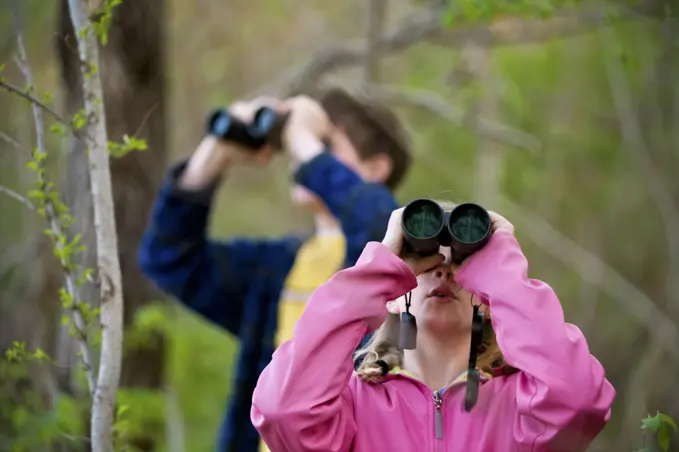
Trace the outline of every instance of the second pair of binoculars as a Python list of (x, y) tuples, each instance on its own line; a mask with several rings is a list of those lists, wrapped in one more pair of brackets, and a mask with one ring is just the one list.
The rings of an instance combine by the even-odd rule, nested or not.
[(206, 125), (207, 133), (223, 140), (233, 142), (255, 153), (267, 144), (271, 145), (275, 149), (282, 149), (281, 134), (289, 115), (288, 113), (282, 114), (268, 107), (261, 107), (255, 113), (252, 121), (248, 123), (230, 114), (228, 110), (221, 108), (215, 109), (209, 114)]
[(426, 256), (438, 253), (441, 246), (450, 247), (452, 262), (458, 264), (484, 246), (491, 237), (491, 219), (487, 210), (480, 205), (470, 202), (459, 204), (449, 211), (445, 211), (437, 202), (429, 199), (417, 199), (407, 204), (403, 211), (402, 218), (402, 229), (404, 237), (406, 251), (422, 256)]

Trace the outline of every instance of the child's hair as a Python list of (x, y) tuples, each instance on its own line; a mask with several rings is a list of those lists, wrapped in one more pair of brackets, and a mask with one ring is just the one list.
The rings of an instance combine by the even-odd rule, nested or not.
[[(403, 366), (403, 351), (398, 345), (400, 322), (399, 315), (390, 313), (384, 323), (375, 333), (366, 346), (356, 352), (355, 357), (363, 360), (357, 370), (357, 374), (364, 382), (375, 383), (382, 381), (384, 374), (384, 369), (379, 361), (385, 362), (389, 370)], [(493, 330), (490, 319), (487, 315), (484, 321), (483, 338), (477, 361), (477, 369), (486, 373), (493, 373), (494, 369), (505, 367), (505, 363)], [(448, 211), (452, 210), (456, 204), (448, 201), (436, 201), (442, 208)]]
[[(399, 335), (400, 319), (398, 314), (389, 314), (383, 325), (378, 329), (365, 347), (357, 351), (355, 357), (364, 359), (357, 370), (357, 374), (360, 379), (369, 383), (377, 383), (382, 381), (384, 376), (384, 369), (379, 361), (386, 363), (389, 371), (397, 367), (403, 367), (403, 350), (398, 346), (397, 339)], [(483, 341), (477, 361), (477, 369), (483, 372), (492, 374), (493, 370), (504, 366), (504, 361), (489, 318), (484, 323)]]
[(385, 182), (386, 186), (393, 190), (402, 182), (410, 166), (412, 161), (410, 140), (404, 126), (394, 112), (382, 105), (361, 96), (354, 96), (345, 90), (337, 87), (331, 87), (316, 95), (329, 117), (332, 123), (342, 128), (362, 159), (366, 159), (376, 155), (383, 154), (389, 157), (393, 163), (391, 173)]

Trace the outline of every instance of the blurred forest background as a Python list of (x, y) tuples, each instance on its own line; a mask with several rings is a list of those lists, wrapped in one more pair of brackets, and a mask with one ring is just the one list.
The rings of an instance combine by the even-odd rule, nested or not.
[[(662, 0), (561, 2), (544, 0), (468, 1), (345, 0), (341, 2), (311, 2), (300, 0), (125, 0), (116, 10), (101, 63), (110, 140), (120, 140), (124, 133), (146, 139), (150, 149), (113, 160), (112, 165), (126, 306), (125, 362), (119, 399), (124, 408), (117, 425), (132, 450), (210, 452), (229, 393), (229, 379), (238, 342), (162, 297), (136, 270), (136, 249), (157, 189), (169, 164), (190, 154), (200, 138), (207, 109), (259, 94), (289, 95), (332, 82), (374, 96), (398, 109), (415, 139), (416, 162), (398, 196), (402, 203), (419, 196), (481, 202), (512, 220), (531, 264), (531, 276), (550, 282), (560, 296), (569, 321), (581, 327), (619, 393), (610, 424), (590, 450), (631, 451), (641, 443), (640, 418), (659, 409), (679, 419), (679, 126), (679, 28), (676, 5)], [(43, 349), (55, 364), (0, 364), (0, 451), (84, 451), (86, 392), (72, 339), (63, 325), (58, 298), (59, 272), (40, 218), (16, 200), (0, 194), (0, 350), (9, 349), (15, 341), (25, 341), (27, 350)], [(288, 196), (287, 162), (281, 157), (267, 169), (245, 169), (228, 177), (212, 218), (212, 234), (219, 237), (235, 234), (275, 235), (311, 226), (309, 219), (292, 210)], [(21, 24), (37, 91), (52, 94), (51, 107), (67, 117), (79, 109), (75, 44), (63, 0), (20, 0)], [(24, 194), (33, 187), (32, 174), (25, 169), (34, 140), (29, 104), (9, 92), (0, 92), (0, 185)], [(87, 172), (83, 152), (74, 139), (49, 136), (50, 167), (87, 243), (92, 240)], [(11, 10), (5, 1), (0, 8), (0, 61), (5, 79), (22, 88), (25, 84), (12, 58), (17, 50)], [(95, 290), (86, 297), (96, 303)]]

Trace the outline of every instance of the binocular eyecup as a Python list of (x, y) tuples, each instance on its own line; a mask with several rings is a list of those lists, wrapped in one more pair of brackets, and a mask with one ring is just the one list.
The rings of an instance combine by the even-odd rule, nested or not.
[(256, 111), (252, 123), (246, 123), (240, 119), (233, 116), (224, 108), (215, 109), (208, 117), (206, 127), (207, 133), (226, 141), (230, 141), (255, 152), (267, 144), (271, 145), (274, 149), (282, 149), (281, 133), (289, 114), (281, 114), (268, 107), (262, 107)]
[(465, 259), (483, 247), (488, 241), (491, 235), (491, 219), (488, 211), (479, 205), (472, 203), (464, 203), (458, 205), (447, 213), (437, 202), (427, 199), (418, 199), (408, 203), (404, 209), (402, 217), (402, 228), (406, 250), (421, 256), (427, 256), (439, 252), (439, 246), (450, 247), (452, 262), (459, 264)]

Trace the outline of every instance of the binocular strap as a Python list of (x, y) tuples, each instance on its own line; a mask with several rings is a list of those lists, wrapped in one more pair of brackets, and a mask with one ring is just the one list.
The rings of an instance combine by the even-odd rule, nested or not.
[(472, 333), (468, 367), (466, 388), (465, 401), (465, 411), (469, 412), (477, 402), (480, 382), (480, 373), (476, 366), (478, 351), (482, 345), (483, 335), (483, 328), (484, 314), (479, 309), (479, 305), (473, 305)]
[(404, 350), (413, 350), (416, 348), (417, 340), (417, 326), (416, 319), (409, 311), (411, 304), (411, 299), (412, 293), (410, 292), (405, 295), (405, 303), (406, 311), (401, 313), (399, 337), (399, 347)]

